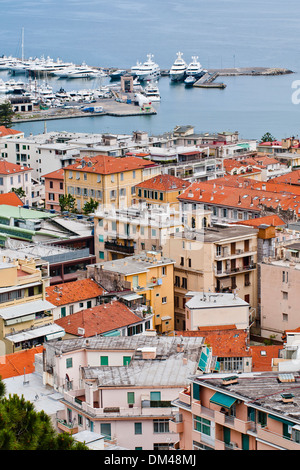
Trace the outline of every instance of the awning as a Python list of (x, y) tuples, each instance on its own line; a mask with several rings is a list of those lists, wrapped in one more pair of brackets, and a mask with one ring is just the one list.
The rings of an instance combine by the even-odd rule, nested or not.
[(9, 319), (21, 317), (35, 313), (54, 309), (55, 305), (45, 300), (38, 300), (34, 301), (26, 302), (16, 304), (10, 307), (0, 308), (0, 316), (5, 320), (9, 320)]
[(138, 294), (129, 294), (122, 296), (122, 298), (127, 301), (130, 301), (140, 299), (142, 298), (142, 296)]
[(278, 416), (269, 414), (268, 417), (275, 420), (283, 423), (289, 426), (294, 426), (294, 423)]
[(45, 338), (46, 340), (59, 338), (65, 336), (65, 330), (58, 325), (54, 323), (54, 324), (47, 325), (16, 333), (6, 336), (6, 339), (14, 343), (21, 343), (25, 341), (30, 341), (39, 338)]
[(236, 398), (224, 394), (219, 392), (217, 392), (211, 397), (210, 402), (221, 406), (228, 409), (236, 402)]

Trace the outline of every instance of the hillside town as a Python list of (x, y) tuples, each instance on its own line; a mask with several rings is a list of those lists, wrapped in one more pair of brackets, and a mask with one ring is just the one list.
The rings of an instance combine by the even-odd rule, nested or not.
[(58, 433), (67, 433), (93, 450), (193, 451), (198, 450), (300, 450), (300, 320), (298, 316), (298, 290), (300, 283), (300, 140), (294, 136), (277, 141), (242, 139), (237, 132), (197, 133), (193, 125), (179, 125), (159, 136), (138, 130), (130, 134), (94, 134), (58, 131), (26, 136), (22, 131), (0, 125), (0, 378), (5, 383), (7, 395), (17, 394), (32, 402), (36, 410), (46, 412)]

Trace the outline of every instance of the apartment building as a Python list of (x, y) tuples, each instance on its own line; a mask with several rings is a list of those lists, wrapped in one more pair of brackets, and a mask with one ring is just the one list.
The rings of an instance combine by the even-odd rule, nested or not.
[(136, 185), (136, 194), (138, 202), (141, 203), (145, 202), (145, 203), (150, 205), (157, 204), (155, 205), (167, 204), (171, 207), (178, 209), (179, 203), (177, 198), (181, 193), (184, 190), (189, 186), (189, 182), (171, 175), (166, 174), (162, 174), (149, 179), (142, 182)]
[(285, 331), (289, 329), (295, 329), (299, 327), (298, 308), (299, 297), (298, 292), (298, 288), (300, 280), (300, 243), (295, 241), (281, 247), (276, 256), (270, 257), (265, 257), (260, 264), (260, 285), (261, 307), (261, 336), (265, 338), (273, 338), (280, 341)]
[(142, 297), (142, 303), (150, 307), (153, 314), (153, 326), (159, 334), (168, 334), (174, 330), (174, 261), (162, 255), (160, 252), (149, 251), (142, 253), (111, 261), (100, 263), (87, 267), (87, 277), (92, 277), (108, 292), (119, 292), (123, 290), (133, 291)]
[(2, 158), (0, 161), (0, 193), (6, 193), (10, 192), (13, 188), (18, 189), (22, 189), (26, 195), (22, 199), (24, 204), (32, 205), (32, 191), (33, 187), (32, 180), (32, 172), (30, 168), (25, 167), (13, 164)]
[[(164, 247), (163, 254), (175, 260), (174, 271), (174, 291), (175, 329), (185, 330), (186, 326), (185, 311), (186, 295), (188, 291), (218, 293), (231, 293), (236, 292), (238, 296), (254, 308), (257, 304), (257, 274), (256, 270), (257, 256), (257, 237), (258, 229), (244, 226), (210, 226), (209, 213), (200, 211), (187, 213), (189, 222), (184, 230), (180, 233), (171, 234)], [(195, 224), (195, 229), (191, 227)]]
[(79, 145), (68, 143), (68, 137), (64, 137), (64, 133), (51, 133), (46, 132), (35, 136), (31, 134), (26, 137), (16, 138), (12, 138), (7, 141), (6, 156), (7, 161), (16, 164), (32, 168), (32, 177), (40, 182), (43, 175), (75, 162), (76, 158), (80, 157), (80, 149)]
[(75, 206), (79, 212), (83, 209), (85, 203), (91, 198), (98, 202), (103, 206), (111, 206), (117, 208), (126, 206), (130, 206), (135, 195), (135, 185), (144, 180), (143, 169), (155, 166), (153, 162), (134, 157), (124, 157), (122, 158), (99, 155), (94, 157), (85, 157), (75, 163), (64, 168), (64, 178), (65, 194), (71, 194), (76, 200)]
[(222, 374), (209, 374), (193, 377), (189, 387), (182, 390), (173, 404), (179, 408), (179, 414), (170, 421), (170, 429), (180, 434), (179, 445), (180, 450), (242, 450), (246, 451), (287, 450), (300, 450), (300, 422), (299, 417), (295, 410), (299, 405), (298, 373), (294, 374), (289, 373), (261, 372), (262, 373)]
[(145, 202), (121, 209), (116, 209), (111, 207), (99, 208), (94, 212), (94, 237), (95, 251), (97, 262), (106, 261), (122, 258), (139, 253), (143, 251), (161, 251), (163, 246), (171, 233), (180, 232), (183, 228), (180, 214), (168, 204), (162, 206), (154, 205), (149, 207)]
[(188, 377), (197, 373), (199, 360), (203, 350), (207, 351), (202, 338), (184, 338), (151, 336), (143, 334), (127, 337), (94, 337), (87, 340), (83, 338), (74, 340), (56, 341), (45, 344), (45, 350), (43, 372), (44, 382), (63, 394), (63, 400), (65, 411), (58, 421), (58, 428), (70, 432), (88, 430), (105, 435), (106, 440), (115, 442), (119, 446), (132, 450), (171, 450), (179, 438), (178, 434), (170, 433), (169, 422), (176, 410), (170, 405), (182, 388), (188, 384)]
[(65, 194), (64, 187), (64, 174), (63, 167), (59, 169), (41, 176), (44, 180), (45, 192), (45, 209), (50, 210), (54, 210), (60, 212), (61, 210), (60, 205), (59, 198)]
[(52, 311), (54, 307), (46, 298), (45, 293), (46, 282), (48, 281), (47, 274), (37, 267), (35, 261), (31, 259), (21, 259), (10, 262), (3, 260), (0, 265), (0, 338), (2, 346), (5, 350), (5, 354), (9, 354), (22, 349), (26, 349), (41, 344), (48, 339), (57, 337), (61, 337), (65, 334), (63, 329), (53, 324), (53, 320)]
[(5, 126), (0, 126), (0, 157), (3, 158), (7, 158), (8, 156), (6, 149), (7, 149), (7, 140), (14, 138), (16, 139), (25, 137), (24, 136), (24, 132), (10, 128), (6, 128)]

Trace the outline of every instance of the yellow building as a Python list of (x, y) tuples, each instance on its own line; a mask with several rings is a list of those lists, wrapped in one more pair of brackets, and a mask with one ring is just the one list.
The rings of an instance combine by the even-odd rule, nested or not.
[(30, 259), (23, 260), (15, 260), (11, 262), (1, 261), (0, 267), (0, 355), (10, 354), (18, 350), (29, 348), (42, 343), (48, 337), (62, 329), (48, 323), (53, 323), (51, 311), (55, 306), (46, 300), (45, 293), (45, 285), (47, 281), (42, 275), (42, 271), (36, 267), (35, 261)]
[(137, 255), (89, 266), (89, 272), (97, 282), (104, 286), (108, 292), (119, 291), (126, 289), (142, 297), (143, 297), (143, 304), (151, 308), (153, 315), (153, 326), (159, 334), (164, 334), (174, 330), (174, 261), (161, 255), (161, 253), (149, 251)]
[(105, 155), (100, 155), (92, 157), (86, 157), (79, 159), (73, 164), (64, 167), (64, 179), (65, 195), (70, 194), (76, 199), (75, 208), (80, 212), (83, 208), (85, 203), (92, 199), (103, 205), (111, 206), (116, 208), (130, 205), (135, 195), (135, 185), (143, 181), (145, 174), (149, 174), (149, 171), (144, 173), (145, 169), (158, 169), (156, 164), (148, 160), (131, 156), (123, 157), (113, 157)]
[(162, 174), (146, 180), (136, 185), (136, 198), (138, 202), (145, 202), (151, 205), (163, 204), (167, 204), (176, 209), (179, 207), (179, 202), (177, 198), (190, 184), (190, 182), (172, 175), (166, 174)]

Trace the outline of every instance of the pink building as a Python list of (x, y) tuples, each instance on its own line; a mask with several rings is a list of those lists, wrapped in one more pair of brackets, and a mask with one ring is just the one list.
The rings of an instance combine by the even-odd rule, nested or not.
[(170, 430), (180, 435), (179, 448), (183, 450), (300, 450), (300, 418), (296, 411), (300, 405), (299, 379), (298, 375), (262, 372), (254, 374), (241, 374), (235, 375), (207, 374), (193, 378), (191, 385), (180, 392), (178, 399), (172, 403), (179, 407), (179, 412), (170, 423)]
[(79, 431), (88, 430), (105, 435), (107, 441), (111, 441), (124, 448), (135, 450), (166, 450), (175, 446), (179, 439), (179, 434), (170, 432), (169, 423), (177, 410), (172, 404), (182, 389), (188, 385), (188, 378), (197, 373), (200, 355), (203, 348), (203, 338), (157, 337), (154, 331), (144, 334), (131, 336), (79, 338), (45, 343), (44, 370), (44, 385), (50, 385), (63, 394), (64, 412), (60, 414), (57, 424), (58, 429), (74, 433)]
[(43, 176), (45, 183), (45, 209), (49, 210), (53, 210), (60, 211), (59, 197), (64, 195), (64, 172), (62, 168), (47, 174)]

